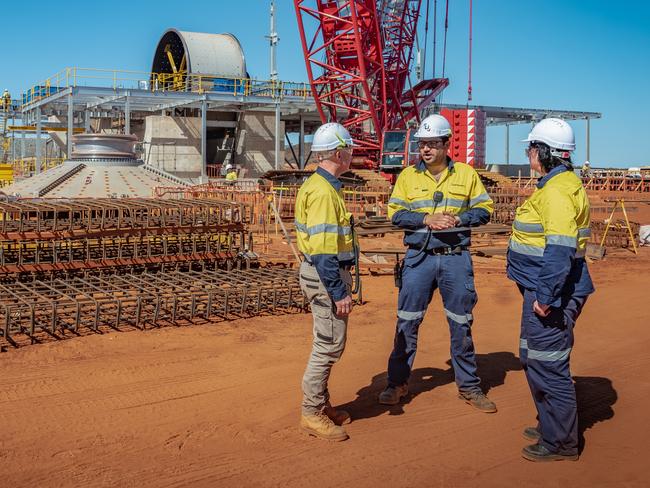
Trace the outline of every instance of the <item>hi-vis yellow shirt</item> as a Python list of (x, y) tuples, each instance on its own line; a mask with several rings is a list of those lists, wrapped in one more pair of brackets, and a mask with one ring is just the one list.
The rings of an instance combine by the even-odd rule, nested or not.
[(339, 267), (354, 264), (354, 254), (353, 235), (350, 223), (351, 215), (346, 209), (340, 181), (322, 168), (318, 168), (314, 174), (307, 179), (298, 192), (295, 209), (295, 225), (298, 247), (307, 261), (315, 266), (323, 283), (334, 300), (339, 300), (347, 295), (347, 290), (339, 275)]
[(555, 168), (540, 180), (534, 193), (517, 209), (508, 251), (508, 276), (519, 284), (529, 289), (537, 291), (537, 298), (540, 303), (555, 306), (560, 305), (562, 295), (586, 296), (595, 291), (584, 259), (586, 246), (590, 236), (590, 208), (587, 195), (581, 181), (574, 173), (562, 165)]
[[(455, 231), (451, 229), (442, 233), (437, 232), (428, 237), (428, 229), (423, 222), (425, 215), (446, 212), (457, 215), (462, 226), (471, 227), (487, 223), (493, 211), (493, 203), (474, 168), (464, 163), (454, 162), (449, 159), (447, 168), (441, 174), (438, 181), (430, 174), (422, 160), (416, 165), (405, 168), (398, 177), (389, 202), (388, 216), (395, 225), (404, 228), (405, 232), (404, 244), (413, 247), (421, 247), (426, 241), (428, 249), (449, 246), (470, 246), (471, 233), (468, 229)], [(436, 192), (442, 192), (443, 196), (442, 200), (436, 204), (433, 199)]]

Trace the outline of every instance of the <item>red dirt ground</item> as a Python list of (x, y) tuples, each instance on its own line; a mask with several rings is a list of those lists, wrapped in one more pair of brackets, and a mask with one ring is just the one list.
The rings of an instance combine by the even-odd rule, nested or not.
[(572, 367), (577, 387), (583, 452), (579, 461), (536, 465), (521, 459), (522, 429), (535, 421), (534, 406), (517, 358), (520, 298), (515, 286), (504, 277), (502, 260), (475, 258), (479, 301), (474, 328), (481, 377), (500, 411), (492, 415), (481, 414), (458, 400), (448, 362), (448, 331), (437, 294), (422, 327), (409, 402), (392, 408), (376, 405), (376, 395), (384, 387), (386, 362), (391, 346), (395, 317), (396, 291), (389, 276), (364, 278), (365, 305), (355, 308), (350, 323), (348, 348), (329, 381), (334, 402), (349, 410), (355, 420), (347, 428), (351, 438), (344, 443), (329, 443), (302, 434), (298, 429), (300, 382), (310, 348), (310, 314), (257, 318), (217, 324), (95, 335), (8, 350), (0, 356), (0, 462), (2, 487), (68, 487), (91, 486), (137, 487), (293, 486), (437, 486), (646, 487), (650, 476), (647, 448), (650, 437), (650, 336), (649, 281), (650, 249), (645, 248), (638, 259), (623, 250), (590, 266), (599, 291), (591, 297), (577, 325)]

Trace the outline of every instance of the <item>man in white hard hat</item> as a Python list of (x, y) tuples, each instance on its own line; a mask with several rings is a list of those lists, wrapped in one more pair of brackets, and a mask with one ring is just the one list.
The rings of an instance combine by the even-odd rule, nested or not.
[(590, 163), (589, 161), (585, 161), (581, 169), (581, 176), (584, 177), (588, 177), (590, 174)]
[(522, 449), (523, 458), (533, 461), (578, 460), (579, 443), (576, 395), (569, 364), (571, 351), (574, 344), (573, 329), (587, 299), (594, 289), (585, 258), (585, 252), (590, 233), (590, 209), (588, 197), (580, 179), (574, 173), (570, 156), (575, 147), (574, 133), (570, 125), (559, 118), (547, 118), (538, 123), (525, 140), (529, 145), (526, 151), (532, 169), (542, 175), (533, 194), (517, 209), (507, 255), (507, 276), (517, 284), (523, 300), (520, 334), (520, 357), (537, 411), (538, 426), (525, 428), (523, 436), (535, 443)]
[(8, 112), (11, 106), (11, 96), (8, 90), (8, 89), (5, 88), (2, 97), (2, 102), (3, 110)]
[(472, 263), (469, 251), (472, 227), (488, 223), (493, 209), (493, 203), (475, 170), (467, 164), (453, 161), (447, 156), (452, 132), (449, 122), (442, 116), (435, 114), (424, 119), (414, 136), (418, 141), (421, 160), (417, 165), (407, 167), (399, 175), (389, 202), (388, 214), (393, 224), (405, 229), (404, 243), (408, 248), (396, 277), (399, 292), (396, 329), (393, 349), (388, 362), (388, 386), (379, 396), (379, 404), (395, 405), (408, 395), (408, 381), (415, 358), (419, 329), (435, 289), (440, 290), (451, 336), (451, 360), (460, 399), (485, 413), (496, 412), (496, 405), (481, 391), (471, 331), (473, 320), (472, 312), (477, 300)]
[(238, 177), (236, 169), (234, 168), (232, 164), (228, 163), (225, 167), (226, 174), (225, 177), (226, 181), (231, 184), (234, 184)]
[(300, 427), (306, 432), (317, 437), (334, 441), (346, 440), (348, 436), (342, 425), (350, 422), (349, 413), (332, 408), (327, 384), (333, 364), (339, 360), (345, 348), (348, 317), (352, 309), (350, 266), (354, 263), (354, 249), (351, 216), (346, 209), (338, 177), (350, 168), (353, 142), (349, 132), (339, 123), (327, 123), (318, 128), (314, 135), (311, 149), (318, 161), (318, 166), (314, 174), (307, 179), (298, 192), (295, 210), (295, 224), (298, 246), (304, 257), (300, 267), (300, 286), (311, 306), (313, 318), (313, 347), (302, 382), (303, 395)]

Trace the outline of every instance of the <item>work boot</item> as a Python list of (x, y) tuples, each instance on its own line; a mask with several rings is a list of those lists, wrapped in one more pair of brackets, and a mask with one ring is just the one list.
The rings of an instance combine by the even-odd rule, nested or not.
[(306, 415), (302, 414), (300, 424), (301, 429), (309, 434), (325, 440), (336, 441), (343, 441), (350, 438), (343, 427), (335, 425), (333, 421), (323, 412), (315, 412), (317, 413)]
[(530, 440), (537, 441), (541, 438), (541, 434), (538, 429), (537, 427), (528, 427), (524, 429), (523, 434), (524, 437)]
[(379, 395), (378, 400), (379, 403), (385, 405), (395, 405), (399, 403), (404, 398), (408, 395), (408, 388), (407, 384), (404, 384), (396, 386), (389, 386)]
[(533, 444), (522, 448), (522, 456), (529, 461), (538, 462), (554, 461), (569, 460), (574, 461), (578, 460), (579, 456), (578, 454), (566, 455), (550, 452), (547, 448), (540, 444)]
[(480, 391), (472, 391), (468, 392), (459, 392), (459, 398), (467, 403), (471, 405), (480, 411), (486, 413), (493, 413), (497, 411), (497, 408), (494, 402), (491, 401), (485, 394)]
[(338, 410), (331, 406), (325, 406), (322, 411), (335, 425), (339, 426), (349, 424), (351, 421), (351, 416), (347, 411), (343, 410)]

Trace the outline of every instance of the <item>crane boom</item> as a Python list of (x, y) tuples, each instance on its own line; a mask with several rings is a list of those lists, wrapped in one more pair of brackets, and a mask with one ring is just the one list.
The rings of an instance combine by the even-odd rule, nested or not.
[(355, 153), (370, 162), (369, 166), (378, 167), (385, 131), (405, 130), (409, 120), (418, 119), (421, 110), (449, 84), (447, 79), (424, 80), (414, 86), (410, 86), (410, 75), (421, 0), (294, 0), (307, 71), (317, 109), (323, 122), (337, 120), (349, 129), (355, 142)]

